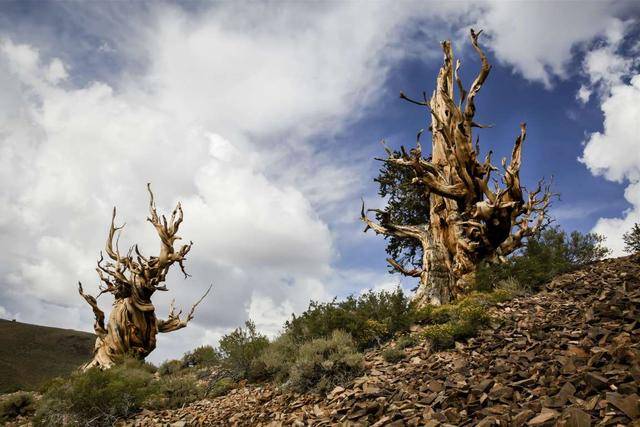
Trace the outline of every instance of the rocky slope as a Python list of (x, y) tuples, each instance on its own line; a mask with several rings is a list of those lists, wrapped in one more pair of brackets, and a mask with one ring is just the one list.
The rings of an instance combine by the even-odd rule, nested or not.
[(455, 426), (460, 425), (499, 426), (640, 426), (640, 255), (603, 261), (555, 278), (541, 293), (514, 299), (491, 310), (496, 321), (478, 336), (448, 352), (433, 353), (425, 341), (407, 349), (408, 358), (398, 363), (385, 363), (378, 350), (366, 354), (366, 373), (344, 387), (338, 387), (325, 397), (280, 391), (270, 385), (241, 387), (222, 397), (198, 402), (179, 410), (152, 412), (147, 411), (128, 421), (127, 425), (143, 426), (167, 423), (175, 426), (194, 425), (296, 425)]

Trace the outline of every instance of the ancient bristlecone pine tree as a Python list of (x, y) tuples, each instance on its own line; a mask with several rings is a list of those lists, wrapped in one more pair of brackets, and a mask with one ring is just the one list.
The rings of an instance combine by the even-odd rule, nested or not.
[[(401, 98), (427, 108), (431, 117), (432, 148), (430, 157), (423, 156), (419, 133), (415, 148), (407, 152), (403, 147), (398, 153), (387, 149), (388, 157), (381, 160), (397, 167), (409, 168), (414, 176), (412, 184), (422, 189), (429, 210), (426, 223), (417, 225), (393, 223), (388, 210), (376, 210), (378, 221), (367, 218), (363, 204), (362, 219), (366, 224), (365, 232), (371, 228), (377, 233), (398, 238), (416, 239), (422, 247), (422, 268), (408, 269), (392, 258), (387, 260), (396, 271), (409, 276), (419, 277), (420, 281), (415, 299), (419, 305), (446, 303), (468, 290), (480, 260), (499, 261), (523, 244), (523, 240), (539, 231), (547, 221), (545, 216), (551, 197), (548, 186), (544, 187), (541, 180), (535, 190), (528, 192), (525, 200), (519, 176), (522, 148), (526, 133), (525, 123), (521, 125), (520, 135), (516, 139), (509, 164), (503, 159), (502, 187), (490, 174), (499, 169), (491, 164), (491, 150), (481, 163), (479, 159), (479, 142), (473, 140), (472, 127), (484, 127), (474, 122), (475, 98), (489, 74), (491, 67), (483, 51), (478, 44), (479, 32), (471, 31), (471, 42), (481, 61), (481, 68), (467, 93), (464, 88), (459, 75), (460, 61), (454, 62), (450, 41), (443, 41), (444, 61), (437, 78), (435, 91), (429, 100), (423, 93), (423, 100), (414, 100), (401, 93)], [(458, 101), (453, 90), (457, 84)]]
[(211, 288), (194, 304), (186, 317), (180, 318), (181, 312), (175, 313), (172, 301), (167, 320), (157, 319), (151, 298), (156, 290), (166, 291), (165, 279), (171, 265), (177, 263), (185, 277), (188, 277), (183, 264), (191, 248), (192, 242), (177, 249), (173, 246), (175, 241), (181, 238), (176, 234), (183, 219), (182, 206), (178, 203), (169, 220), (164, 216), (158, 217), (150, 185), (148, 185), (150, 200), (149, 209), (151, 214), (147, 219), (155, 228), (161, 241), (160, 254), (156, 256), (144, 257), (136, 244), (125, 255), (121, 255), (118, 245), (119, 232), (125, 226), (115, 227), (116, 210), (114, 206), (111, 224), (105, 248), (109, 260), (105, 261), (102, 252), (96, 268), (101, 281), (99, 296), (105, 293), (111, 293), (115, 298), (106, 328), (104, 314), (98, 306), (95, 297), (84, 293), (80, 282), (79, 293), (92, 308), (95, 316), (94, 330), (98, 337), (95, 344), (93, 360), (83, 366), (84, 371), (95, 366), (104, 369), (111, 367), (126, 355), (142, 359), (154, 350), (156, 345), (156, 336), (158, 332), (170, 332), (186, 327), (188, 322), (193, 319), (195, 308), (207, 294)]

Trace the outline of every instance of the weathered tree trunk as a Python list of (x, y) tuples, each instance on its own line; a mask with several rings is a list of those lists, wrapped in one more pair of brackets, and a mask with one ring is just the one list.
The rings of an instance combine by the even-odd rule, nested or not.
[(432, 233), (427, 232), (421, 242), (423, 251), (423, 267), (421, 272), (419, 285), (414, 298), (419, 305), (427, 305), (425, 304), (440, 305), (450, 301), (454, 292), (454, 288), (456, 283), (456, 279), (449, 267), (451, 263), (448, 258), (449, 254), (441, 240), (437, 240)]
[[(476, 96), (489, 74), (491, 68), (485, 55), (477, 43), (478, 34), (471, 30), (471, 42), (481, 60), (482, 65), (467, 94), (458, 73), (461, 61), (454, 63), (450, 41), (443, 42), (444, 62), (438, 75), (434, 92), (431, 98), (420, 101), (413, 100), (401, 93), (401, 98), (427, 108), (431, 116), (432, 148), (430, 157), (423, 158), (419, 132), (415, 148), (407, 153), (403, 146), (398, 156), (387, 148), (388, 158), (383, 161), (412, 169), (415, 175), (413, 182), (426, 188), (424, 195), (429, 201), (429, 223), (418, 226), (391, 223), (389, 212), (377, 210), (381, 221), (377, 223), (367, 218), (363, 204), (362, 219), (374, 232), (390, 236), (412, 238), (420, 241), (423, 249), (423, 264), (421, 269), (407, 270), (393, 259), (387, 261), (402, 274), (421, 278), (416, 297), (417, 304), (440, 304), (448, 302), (466, 292), (473, 282), (478, 264), (483, 260), (501, 258), (521, 246), (524, 238), (533, 235), (545, 225), (545, 219), (551, 196), (548, 187), (542, 192), (542, 180), (535, 190), (529, 192), (525, 203), (519, 177), (522, 147), (526, 134), (525, 124), (521, 124), (521, 132), (515, 143), (509, 165), (502, 159), (504, 188), (500, 188), (496, 180), (494, 190), (489, 188), (490, 174), (499, 169), (491, 164), (491, 151), (487, 154), (483, 163), (479, 162), (479, 140), (473, 141), (472, 127), (485, 127), (474, 122)], [(460, 100), (456, 103), (454, 90), (457, 84)]]
[(169, 221), (163, 216), (161, 220), (157, 214), (150, 186), (148, 186), (150, 197), (150, 216), (147, 220), (155, 226), (162, 243), (159, 257), (146, 258), (140, 252), (136, 244), (125, 256), (121, 255), (117, 245), (117, 236), (115, 247), (113, 243), (115, 233), (123, 228), (114, 224), (116, 211), (114, 207), (110, 230), (105, 249), (111, 261), (104, 262), (102, 253), (96, 270), (102, 283), (98, 297), (104, 293), (111, 293), (115, 298), (106, 328), (104, 323), (105, 315), (98, 306), (96, 298), (83, 292), (82, 286), (79, 282), (79, 293), (92, 308), (95, 316), (94, 330), (98, 337), (95, 344), (93, 359), (82, 367), (83, 371), (95, 367), (107, 370), (127, 356), (143, 359), (155, 349), (157, 332), (170, 332), (186, 327), (188, 322), (193, 319), (195, 308), (209, 292), (210, 288), (192, 307), (186, 318), (180, 318), (181, 312), (175, 314), (172, 301), (168, 320), (160, 320), (156, 318), (154, 306), (150, 299), (156, 290), (167, 291), (166, 287), (163, 283), (170, 267), (174, 262), (178, 263), (187, 278), (183, 263), (192, 244), (184, 245), (177, 251), (173, 248), (174, 241), (179, 239), (177, 232), (183, 216), (180, 204), (175, 209)]

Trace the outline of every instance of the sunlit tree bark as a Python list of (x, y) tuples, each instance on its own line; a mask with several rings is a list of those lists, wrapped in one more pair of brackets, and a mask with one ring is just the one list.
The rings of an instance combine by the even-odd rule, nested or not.
[(105, 249), (107, 261), (101, 252), (96, 270), (101, 280), (99, 297), (106, 293), (112, 294), (115, 300), (106, 326), (104, 314), (98, 305), (95, 297), (84, 293), (81, 282), (79, 285), (79, 293), (92, 308), (95, 316), (94, 330), (97, 336), (93, 359), (83, 366), (84, 370), (94, 367), (105, 369), (111, 367), (125, 356), (130, 356), (143, 359), (156, 348), (156, 336), (158, 332), (170, 332), (186, 327), (189, 321), (193, 319), (195, 308), (208, 293), (211, 287), (204, 294), (192, 307), (186, 317), (180, 317), (182, 311), (175, 313), (172, 301), (167, 320), (157, 319), (151, 298), (155, 291), (167, 291), (164, 281), (171, 265), (177, 263), (185, 277), (188, 277), (183, 264), (193, 242), (176, 249), (173, 243), (181, 238), (176, 234), (183, 219), (183, 212), (179, 202), (168, 221), (164, 215), (159, 217), (156, 210), (153, 193), (148, 183), (150, 199), (149, 208), (150, 216), (146, 219), (154, 226), (161, 241), (160, 252), (158, 256), (145, 257), (136, 245), (130, 248), (125, 255), (121, 254), (118, 245), (119, 234), (124, 225), (119, 227), (115, 225), (116, 210), (114, 206), (114, 210)]
[(402, 99), (427, 108), (430, 113), (432, 139), (431, 156), (423, 156), (419, 132), (415, 148), (407, 152), (403, 147), (398, 153), (387, 149), (388, 157), (382, 161), (411, 169), (414, 175), (413, 183), (422, 187), (429, 206), (428, 222), (420, 225), (393, 224), (388, 211), (371, 209), (379, 214), (377, 221), (367, 218), (363, 203), (362, 218), (368, 228), (387, 236), (416, 239), (422, 247), (422, 268), (408, 269), (393, 259), (388, 259), (391, 266), (402, 274), (419, 278), (420, 282), (415, 299), (419, 305), (445, 303), (464, 293), (472, 283), (477, 266), (482, 260), (499, 261), (522, 245), (524, 239), (538, 232), (547, 222), (546, 214), (551, 198), (549, 188), (540, 181), (536, 189), (528, 192), (521, 186), (519, 174), (521, 163), (522, 148), (526, 134), (526, 127), (523, 122), (509, 161), (502, 159), (502, 184), (490, 175), (500, 169), (491, 164), (491, 150), (480, 163), (479, 140), (473, 138), (472, 129), (485, 127), (475, 122), (475, 99), (488, 76), (491, 68), (486, 56), (478, 44), (479, 32), (471, 31), (471, 42), (481, 61), (481, 69), (467, 92), (464, 88), (459, 74), (460, 60), (454, 61), (450, 41), (443, 42), (444, 62), (438, 74), (435, 90), (429, 100), (425, 93), (422, 100), (414, 100), (401, 93)]

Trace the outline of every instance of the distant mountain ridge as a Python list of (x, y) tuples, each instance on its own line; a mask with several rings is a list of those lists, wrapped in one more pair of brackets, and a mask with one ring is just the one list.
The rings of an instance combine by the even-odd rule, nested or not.
[(28, 324), (4, 319), (0, 319), (0, 393), (11, 392), (17, 390), (31, 390), (36, 388), (46, 381), (58, 376), (67, 375), (84, 363), (91, 359), (95, 340), (95, 334), (72, 330)]

